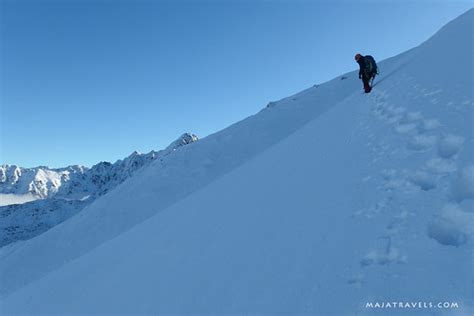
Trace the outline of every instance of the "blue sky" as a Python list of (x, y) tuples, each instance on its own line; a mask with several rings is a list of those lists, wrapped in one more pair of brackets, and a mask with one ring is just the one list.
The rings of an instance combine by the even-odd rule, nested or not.
[(472, 7), (470, 1), (158, 1), (22, 1), (0, 0), (1, 43), (0, 70), (1, 133), (0, 163), (16, 164), (28, 167), (43, 165), (58, 167), (74, 164), (92, 165), (100, 161), (115, 161), (137, 150), (144, 152), (162, 148), (187, 130), (202, 137), (217, 131), (260, 110), (270, 101), (277, 100), (356, 68), (354, 53), (370, 54), (380, 60), (400, 53), (421, 43), (449, 21)]

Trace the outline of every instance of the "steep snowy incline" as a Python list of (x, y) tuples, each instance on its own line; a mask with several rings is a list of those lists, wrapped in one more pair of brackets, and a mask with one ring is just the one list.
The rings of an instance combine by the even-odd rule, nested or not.
[[(4, 290), (10, 291), (57, 267), (53, 272), (17, 290), (1, 302), (4, 314), (152, 314), (205, 313), (359, 315), (374, 313), (365, 307), (366, 302), (456, 302), (459, 306), (455, 311), (439, 309), (412, 309), (409, 313), (437, 315), (455, 312), (472, 315), (474, 309), (473, 284), (474, 168), (472, 123), (474, 118), (472, 26), (474, 11), (470, 11), (449, 24), (427, 42), (407, 53), (381, 63), (383, 74), (371, 95), (363, 95), (354, 73), (307, 91), (283, 102), (204, 140), (176, 151), (172, 167), (157, 162), (91, 205), (79, 215), (19, 247), (5, 247), (1, 259), (2, 279), (9, 281)], [(120, 215), (112, 225), (124, 225), (116, 222), (139, 219), (129, 213), (145, 210), (147, 220), (101, 245), (92, 236), (88, 249), (70, 237), (85, 238), (87, 215), (104, 222), (115, 210)], [(34, 254), (55, 255), (46, 248), (48, 241), (63, 252), (62, 259), (68, 246), (83, 255), (62, 265), (41, 258), (35, 276), (33, 264), (12, 266), (19, 258), (35, 260)], [(461, 78), (451, 81), (443, 76), (433, 76), (433, 69), (440, 73), (450, 73), (452, 65), (431, 58), (434, 49), (441, 56), (464, 49), (469, 51), (457, 54)], [(164, 175), (182, 184), (184, 193), (155, 184)], [(231, 145), (238, 146), (243, 155), (232, 159), (238, 151), (229, 149)], [(121, 229), (104, 227), (110, 237)], [(400, 310), (383, 310), (383, 314), (400, 314)], [(52, 238), (66, 236), (63, 246)], [(164, 199), (156, 198), (156, 192), (166, 192)], [(189, 157), (202, 161), (190, 165)], [(145, 191), (135, 189), (146, 182)], [(183, 163), (194, 169), (179, 169)], [(323, 111), (315, 105), (325, 104)]]
[[(58, 226), (31, 240), (6, 246), (0, 249), (0, 297), (44, 275), (157, 213), (237, 167), (289, 135), (354, 92), (360, 90), (360, 83), (353, 74), (337, 78), (320, 86), (316, 86), (281, 101), (269, 103), (268, 107), (256, 114), (200, 141), (180, 148), (140, 170), (130, 179), (83, 209), (79, 214)], [(148, 202), (146, 207), (138, 207), (144, 199)], [(389, 67), (397, 67), (398, 60)], [(33, 266), (30, 258), (35, 258)]]

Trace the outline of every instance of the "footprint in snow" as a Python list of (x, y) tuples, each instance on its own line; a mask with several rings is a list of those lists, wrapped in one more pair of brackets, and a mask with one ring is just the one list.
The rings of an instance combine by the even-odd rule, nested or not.
[(464, 138), (460, 136), (449, 134), (444, 136), (439, 140), (438, 145), (438, 156), (442, 158), (448, 159), (452, 157), (460, 151), (463, 146), (464, 142)]
[(407, 263), (407, 257), (401, 254), (400, 250), (392, 246), (392, 241), (391, 237), (386, 237), (387, 243), (385, 249), (379, 250), (373, 250), (368, 253), (360, 260), (360, 264), (362, 267), (366, 267), (377, 264), (378, 265), (389, 265), (395, 263)]
[(438, 212), (434, 214), (434, 215), (428, 224), (427, 231), (427, 235), (442, 245), (459, 247), (467, 242), (474, 234), (474, 213), (465, 211), (457, 204), (447, 204)]
[(455, 201), (459, 203), (463, 201), (468, 199), (470, 200), (474, 200), (474, 165), (470, 165), (459, 170), (455, 178), (452, 182), (451, 187), (451, 193), (452, 197)]
[(440, 122), (436, 119), (424, 119), (421, 124), (420, 127), (420, 131), (421, 133), (429, 131), (432, 131), (442, 126)]
[(441, 209), (434, 214), (427, 226), (427, 235), (442, 245), (459, 247), (465, 244), (474, 237), (474, 214), (472, 211), (472, 205), (474, 205), (474, 165), (470, 165), (459, 170), (456, 176), (451, 183), (451, 202), (447, 204)]
[(437, 175), (431, 173), (424, 170), (421, 170), (417, 171), (409, 177), (410, 182), (424, 191), (428, 191), (435, 188), (437, 185), (438, 179)]
[(407, 149), (414, 151), (424, 151), (432, 148), (437, 142), (437, 136), (433, 135), (416, 135), (411, 138), (408, 141), (406, 145)]

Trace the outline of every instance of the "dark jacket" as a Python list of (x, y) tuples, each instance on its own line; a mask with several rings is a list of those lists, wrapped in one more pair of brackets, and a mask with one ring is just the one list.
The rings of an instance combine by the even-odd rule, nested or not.
[[(368, 67), (369, 69), (371, 68), (366, 66), (371, 66), (366, 64), (368, 63), (367, 62), (371, 63), (370, 62), (369, 60), (368, 62), (366, 57), (373, 58), (370, 56), (363, 56), (356, 62), (358, 63), (360, 68), (359, 73), (359, 78), (361, 78), (370, 79), (376, 72), (376, 70), (374, 70), (373, 73), (369, 73)], [(376, 69), (376, 65), (375, 68)]]
[(365, 57), (363, 56), (356, 62), (358, 63), (360, 68), (359, 73), (359, 78), (363, 78), (361, 77), (365, 74), (366, 66)]

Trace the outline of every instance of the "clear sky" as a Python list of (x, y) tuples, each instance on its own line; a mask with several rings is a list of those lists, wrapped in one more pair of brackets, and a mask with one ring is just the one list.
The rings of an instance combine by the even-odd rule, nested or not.
[(24, 1), (0, 0), (1, 53), (0, 74), (1, 130), (0, 163), (16, 164), (28, 167), (43, 165), (58, 167), (74, 164), (92, 165), (100, 161), (113, 161), (125, 157), (134, 150), (145, 152), (155, 149), (161, 149), (184, 132), (192, 132), (202, 137), (217, 131), (260, 110), (270, 101), (277, 100), (356, 68), (353, 57), (356, 52), (373, 55), (378, 60), (393, 56), (421, 43), (449, 21), (472, 7), (472, 1), (404, 1), (196, 1), (70, 1)]

